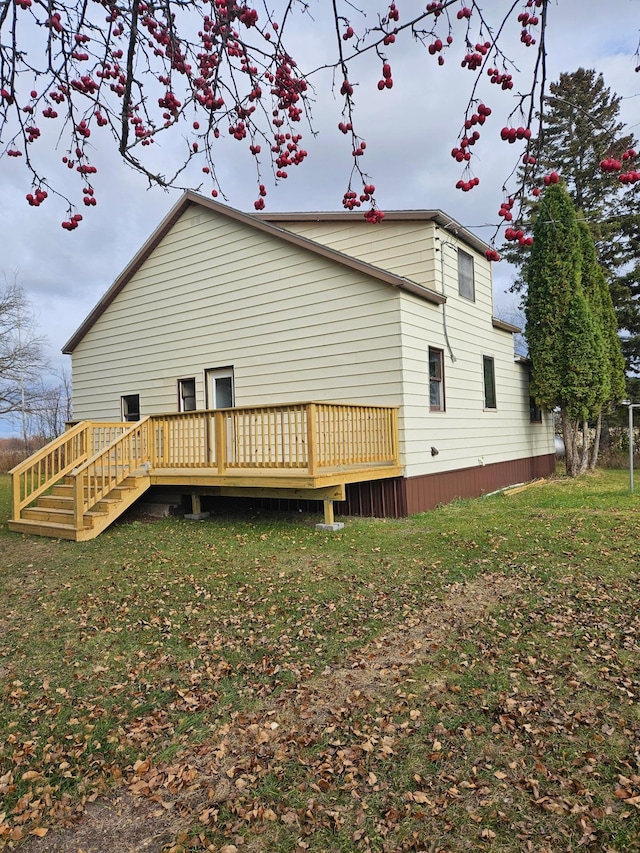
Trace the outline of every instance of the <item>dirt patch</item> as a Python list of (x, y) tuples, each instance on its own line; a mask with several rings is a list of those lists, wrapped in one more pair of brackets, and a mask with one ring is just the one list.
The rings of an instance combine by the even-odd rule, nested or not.
[(78, 825), (53, 832), (41, 839), (31, 838), (20, 848), (27, 853), (155, 853), (170, 843), (181, 829), (182, 822), (160, 804), (131, 794), (127, 791), (122, 791), (111, 799), (89, 804), (82, 820)]
[(119, 853), (158, 853), (197, 820), (206, 824), (208, 812), (213, 813), (219, 804), (237, 796), (249, 756), (279, 756), (280, 763), (293, 759), (291, 743), (298, 739), (306, 744), (321, 736), (329, 719), (331, 711), (355, 692), (366, 694), (368, 700), (375, 700), (409, 675), (415, 667), (428, 662), (433, 653), (451, 637), (462, 632), (518, 589), (517, 580), (496, 575), (484, 575), (471, 582), (453, 585), (445, 599), (417, 614), (397, 629), (397, 634), (377, 638), (341, 664), (327, 669), (320, 675), (288, 690), (248, 717), (239, 717), (213, 734), (212, 739), (188, 754), (183, 753), (170, 765), (154, 765), (147, 759), (136, 771), (135, 778), (129, 781), (129, 790), (121, 789), (116, 796), (89, 805), (79, 824), (51, 833), (43, 839), (29, 839), (21, 849), (28, 853)]

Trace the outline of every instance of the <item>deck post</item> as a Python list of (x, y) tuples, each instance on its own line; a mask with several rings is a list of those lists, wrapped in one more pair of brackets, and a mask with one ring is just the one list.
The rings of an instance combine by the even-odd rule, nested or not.
[(84, 501), (84, 479), (82, 475), (76, 475), (74, 478), (74, 526), (76, 530), (81, 530), (84, 525), (83, 517)]
[(317, 530), (330, 531), (337, 531), (344, 528), (344, 522), (335, 522), (334, 515), (333, 500), (329, 498), (325, 498), (323, 501), (324, 511), (324, 522), (315, 526)]
[(11, 474), (12, 490), (12, 520), (20, 520), (21, 491), (21, 474)]
[(329, 499), (324, 499), (323, 503), (324, 507), (324, 523), (327, 525), (333, 525), (335, 520), (334, 515), (333, 500)]
[(222, 411), (215, 411), (215, 458), (219, 475), (224, 475), (226, 472), (227, 448), (227, 432), (225, 426), (225, 413)]
[(317, 472), (317, 421), (316, 417), (317, 411), (316, 403), (309, 403), (306, 408), (307, 410), (307, 460), (308, 472), (310, 476), (315, 476)]

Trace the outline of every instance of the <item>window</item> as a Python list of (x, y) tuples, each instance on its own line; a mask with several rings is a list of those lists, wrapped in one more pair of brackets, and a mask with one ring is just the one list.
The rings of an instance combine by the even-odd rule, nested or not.
[(442, 350), (429, 347), (428, 353), (429, 363), (429, 401), (430, 411), (445, 411), (444, 376), (444, 355)]
[(121, 397), (121, 408), (123, 421), (132, 422), (140, 420), (140, 398), (138, 394), (133, 395), (125, 395)]
[(530, 415), (530, 423), (542, 423), (542, 409), (538, 405), (534, 398), (531, 396), (529, 397)]
[(483, 355), (484, 399), (484, 409), (496, 409), (496, 395), (494, 358), (489, 356)]
[(184, 412), (196, 410), (196, 400), (195, 381), (194, 377), (189, 379), (183, 379), (178, 381), (178, 397), (179, 411)]
[(234, 380), (233, 367), (210, 369), (206, 371), (207, 408), (211, 409), (230, 408), (235, 405), (234, 398)]
[(474, 266), (474, 258), (460, 249), (458, 251), (458, 273), (459, 295), (471, 301), (475, 301)]

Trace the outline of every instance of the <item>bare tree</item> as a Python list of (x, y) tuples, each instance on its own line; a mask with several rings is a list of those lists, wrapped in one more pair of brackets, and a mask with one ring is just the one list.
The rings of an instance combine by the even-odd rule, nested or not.
[(36, 438), (43, 443), (50, 441), (64, 432), (66, 425), (72, 418), (71, 380), (67, 370), (63, 370), (54, 376), (55, 382), (51, 384), (47, 384), (43, 381), (34, 388), (36, 395), (33, 401), (33, 405), (28, 417), (28, 429), (29, 435), (32, 439)]
[(10, 284), (5, 276), (4, 287), (0, 292), (0, 417), (17, 413), (21, 414), (23, 437), (27, 440), (27, 418), (36, 409), (39, 399), (38, 387), (45, 365), (43, 346), (43, 339), (36, 334), (36, 325), (32, 310), (24, 290), (15, 279)]

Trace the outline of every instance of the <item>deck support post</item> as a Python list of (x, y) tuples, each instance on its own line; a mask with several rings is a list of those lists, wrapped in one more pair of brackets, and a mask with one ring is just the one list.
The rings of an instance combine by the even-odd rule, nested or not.
[(191, 495), (191, 513), (185, 514), (184, 519), (199, 521), (210, 517), (210, 512), (202, 512), (201, 505), (201, 495), (193, 492)]
[(324, 523), (317, 524), (315, 529), (329, 531), (336, 531), (344, 528), (344, 523), (340, 522), (335, 522), (334, 515), (333, 500), (326, 498), (323, 500), (324, 512)]

